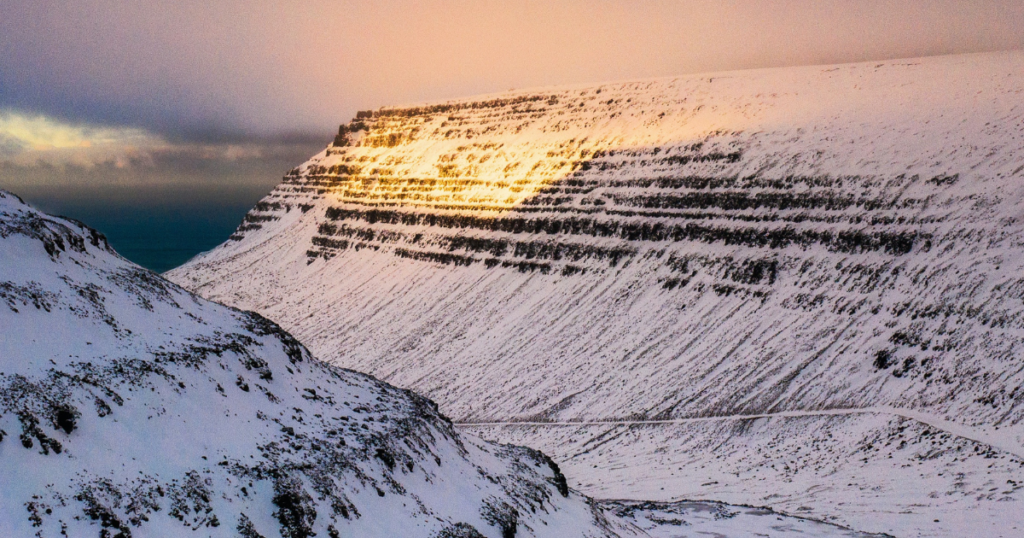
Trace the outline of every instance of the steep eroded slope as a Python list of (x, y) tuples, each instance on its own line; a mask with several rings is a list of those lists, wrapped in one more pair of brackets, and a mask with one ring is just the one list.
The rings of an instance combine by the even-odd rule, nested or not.
[[(889, 415), (867, 429), (893, 432), (904, 418), (954, 430), (971, 444), (970, 467), (978, 482), (965, 488), (960, 479), (931, 466), (939, 492), (992, 490), (993, 499), (963, 493), (963, 503), (941, 509), (968, 514), (962, 528), (972, 528), (971, 503), (1018, 507), (1019, 496), (986, 483), (1021, 480), (1009, 470), (987, 475), (989, 449), (1015, 469), (1024, 453), (1024, 364), (1019, 360), (1024, 327), (1024, 134), (1024, 53), (1013, 52), (872, 63), (750, 71), (524, 92), (363, 113), (341, 129), (334, 145), (296, 169), (250, 213), (231, 241), (169, 273), (168, 277), (207, 297), (259, 311), (296, 333), (325, 359), (428, 394), (458, 421), (606, 421), (629, 422), (871, 409)], [(916, 510), (925, 523), (937, 505), (928, 495), (879, 486), (893, 508), (890, 520), (836, 507), (831, 497), (806, 502), (811, 513), (901, 530), (899, 512)], [(925, 439), (883, 467), (904, 468), (931, 454)], [(721, 429), (708, 427), (704, 463), (713, 460)], [(771, 487), (745, 483), (744, 492), (772, 501)], [(837, 451), (856, 454), (867, 439), (844, 439)], [(537, 446), (556, 447), (557, 434), (536, 434)], [(808, 482), (811, 490), (829, 480), (824, 473)], [(707, 496), (730, 494), (710, 484)], [(911, 532), (929, 535), (917, 521)], [(507, 428), (487, 434), (506, 439)]]

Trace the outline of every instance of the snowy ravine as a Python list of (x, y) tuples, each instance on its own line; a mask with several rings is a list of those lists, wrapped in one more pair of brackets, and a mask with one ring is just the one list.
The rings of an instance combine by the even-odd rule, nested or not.
[(168, 273), (168, 278), (206, 297), (260, 313), (282, 324), (322, 358), (427, 395), (468, 432), (543, 449), (572, 470), (569, 483), (598, 498), (703, 498), (776, 508), (899, 536), (1016, 536), (1024, 532), (1024, 230), (1024, 52), (1009, 52), (842, 65), (759, 70), (527, 91), (363, 112), (341, 128), (333, 145), (295, 169), (249, 213), (230, 241)]
[(362, 374), (318, 362), (297, 340), (263, 317), (206, 301), (117, 256), (100, 234), (75, 221), (41, 214), (13, 195), (0, 190), (0, 537), (178, 537), (182, 536), (263, 538), (411, 537), (454, 538), (675, 536), (679, 528), (738, 536), (867, 536), (836, 526), (759, 509), (710, 503), (653, 503), (614, 500), (598, 503), (570, 489), (556, 463), (535, 449), (491, 443), (457, 431), (431, 401)]

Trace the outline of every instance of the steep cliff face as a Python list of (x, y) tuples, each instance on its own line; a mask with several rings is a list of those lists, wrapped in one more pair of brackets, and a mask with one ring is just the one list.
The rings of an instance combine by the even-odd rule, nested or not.
[[(169, 273), (167, 277), (205, 296), (261, 312), (295, 333), (325, 359), (428, 394), (458, 421), (649, 421), (869, 409), (885, 416), (871, 425), (895, 443), (900, 420), (941, 427), (1015, 462), (1024, 454), (1024, 364), (1019, 360), (1024, 333), (1024, 135), (1024, 53), (1002, 53), (848, 65), (763, 70), (513, 93), (414, 107), (368, 111), (342, 127), (335, 144), (291, 172), (248, 216), (231, 241)], [(910, 440), (913, 450), (895, 459), (894, 469), (928, 452), (923, 440)], [(890, 487), (893, 506), (928, 505), (927, 492), (911, 500)], [(806, 501), (812, 513), (850, 517), (849, 509)], [(744, 484), (745, 502), (769, 496), (765, 485)], [(945, 489), (956, 490), (956, 480), (934, 469)], [(989, 481), (979, 460), (977, 489)], [(709, 427), (708, 448), (724, 434)], [(537, 433), (540, 445), (558, 437)]]

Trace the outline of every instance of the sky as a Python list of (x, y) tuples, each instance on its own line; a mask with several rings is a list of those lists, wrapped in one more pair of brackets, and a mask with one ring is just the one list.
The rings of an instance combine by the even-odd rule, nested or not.
[(733, 69), (846, 62), (1024, 48), (1024, 3), (1017, 0), (787, 0), (569, 1), (508, 0), (238, 1), (106, 1), (0, 0), (0, 184), (29, 189), (55, 184), (64, 192), (105, 188), (186, 185), (198, 188), (252, 183), (265, 190), (290, 168), (327, 144), (335, 128), (358, 110), (530, 87), (653, 77)]

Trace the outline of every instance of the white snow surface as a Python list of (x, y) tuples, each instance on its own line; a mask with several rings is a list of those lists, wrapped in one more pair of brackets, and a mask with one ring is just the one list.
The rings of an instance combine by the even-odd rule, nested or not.
[(320, 363), (289, 335), (264, 318), (206, 301), (114, 254), (101, 235), (75, 222), (42, 214), (0, 190), (0, 535), (7, 537), (122, 537), (223, 536), (300, 538), (310, 536), (500, 536), (510, 525), (516, 536), (643, 536), (629, 524), (611, 523), (579, 493), (558, 490), (557, 469), (540, 452), (493, 444), (456, 432), (431, 401), (361, 374)]
[(78, 222), (37, 212), (11, 193), (0, 193), (0, 536), (133, 538), (182, 536), (270, 538), (421, 536), (435, 538), (526, 537), (667, 537), (682, 525), (742, 537), (761, 531), (787, 536), (866, 536), (835, 525), (754, 508), (703, 503), (597, 503), (569, 488), (556, 463), (530, 448), (496, 444), (457, 430), (432, 401), (359, 373), (322, 363), (294, 338), (263, 317), (207, 301), (116, 255), (102, 235)]
[(468, 432), (545, 449), (571, 471), (569, 481), (593, 497), (668, 500), (695, 498), (769, 506), (870, 531), (905, 536), (1017, 536), (1024, 533), (1024, 361), (1024, 52), (1006, 52), (828, 66), (770, 69), (518, 92), (364, 113), (342, 128), (336, 143), (297, 168), (250, 212), (231, 240), (166, 275), (197, 294), (273, 318), (330, 363), (359, 370), (431, 397)]

